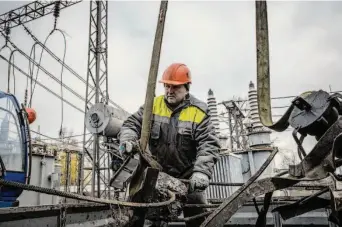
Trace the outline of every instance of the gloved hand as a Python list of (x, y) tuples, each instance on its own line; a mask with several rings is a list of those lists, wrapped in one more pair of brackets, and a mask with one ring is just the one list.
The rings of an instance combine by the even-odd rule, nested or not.
[(194, 172), (190, 179), (190, 192), (200, 192), (205, 190), (209, 185), (209, 177), (207, 175), (200, 172)]
[(132, 141), (126, 141), (121, 143), (120, 142), (119, 151), (121, 156), (123, 156), (125, 153), (126, 155), (132, 153), (133, 149), (136, 144), (136, 142)]

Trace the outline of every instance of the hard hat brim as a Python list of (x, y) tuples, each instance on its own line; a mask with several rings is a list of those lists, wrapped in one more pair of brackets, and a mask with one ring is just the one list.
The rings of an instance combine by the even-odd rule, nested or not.
[(191, 82), (181, 82), (177, 81), (165, 80), (160, 80), (159, 83), (161, 83), (173, 85), (183, 85)]

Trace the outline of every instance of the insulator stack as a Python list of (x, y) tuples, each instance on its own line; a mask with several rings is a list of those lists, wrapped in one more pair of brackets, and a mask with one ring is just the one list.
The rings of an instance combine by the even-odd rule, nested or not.
[(55, 7), (54, 10), (53, 15), (55, 18), (59, 17), (60, 11), (60, 1), (56, 1), (55, 3)]
[(263, 146), (261, 147), (269, 146), (271, 145), (271, 141), (270, 137), (271, 131), (262, 125), (259, 114), (258, 109), (257, 91), (256, 90), (254, 85), (252, 81), (251, 81), (249, 85), (248, 99), (249, 103), (250, 111), (250, 115), (249, 117), (251, 121), (251, 131), (247, 134), (248, 136), (249, 145), (250, 147), (254, 147)]
[(250, 117), (253, 130), (254, 131), (259, 131), (263, 129), (263, 125), (261, 123), (258, 111), (258, 110), (257, 92), (254, 85), (252, 81), (251, 81), (249, 85), (248, 99), (250, 108)]
[(60, 14), (60, 1), (56, 1), (55, 4), (55, 6), (53, 14), (55, 18), (54, 25), (54, 29), (56, 29), (57, 24), (57, 20)]
[(218, 133), (220, 128), (219, 123), (218, 115), (217, 104), (216, 99), (212, 90), (210, 89), (209, 88), (208, 94), (207, 103), (209, 111), (210, 112), (212, 121), (217, 133)]

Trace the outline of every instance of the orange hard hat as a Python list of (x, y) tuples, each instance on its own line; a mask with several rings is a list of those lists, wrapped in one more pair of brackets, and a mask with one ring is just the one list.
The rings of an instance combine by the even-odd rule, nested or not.
[(191, 73), (189, 69), (185, 64), (179, 63), (172, 63), (164, 72), (162, 78), (159, 82), (162, 83), (174, 85), (179, 85), (191, 83)]
[(25, 108), (26, 111), (28, 115), (28, 120), (29, 124), (33, 123), (36, 119), (36, 113), (34, 109), (30, 108), (26, 107), (28, 108)]

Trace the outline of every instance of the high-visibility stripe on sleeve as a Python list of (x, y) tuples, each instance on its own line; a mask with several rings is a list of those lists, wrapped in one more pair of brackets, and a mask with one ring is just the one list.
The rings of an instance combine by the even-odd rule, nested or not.
[(189, 107), (182, 110), (180, 114), (179, 119), (181, 121), (193, 122), (199, 124), (203, 121), (206, 115), (207, 114), (200, 109), (194, 106), (189, 106)]
[(162, 95), (154, 98), (153, 113), (155, 115), (163, 117), (167, 117), (170, 118), (172, 113), (170, 109), (166, 106), (166, 104), (164, 100), (164, 96)]

